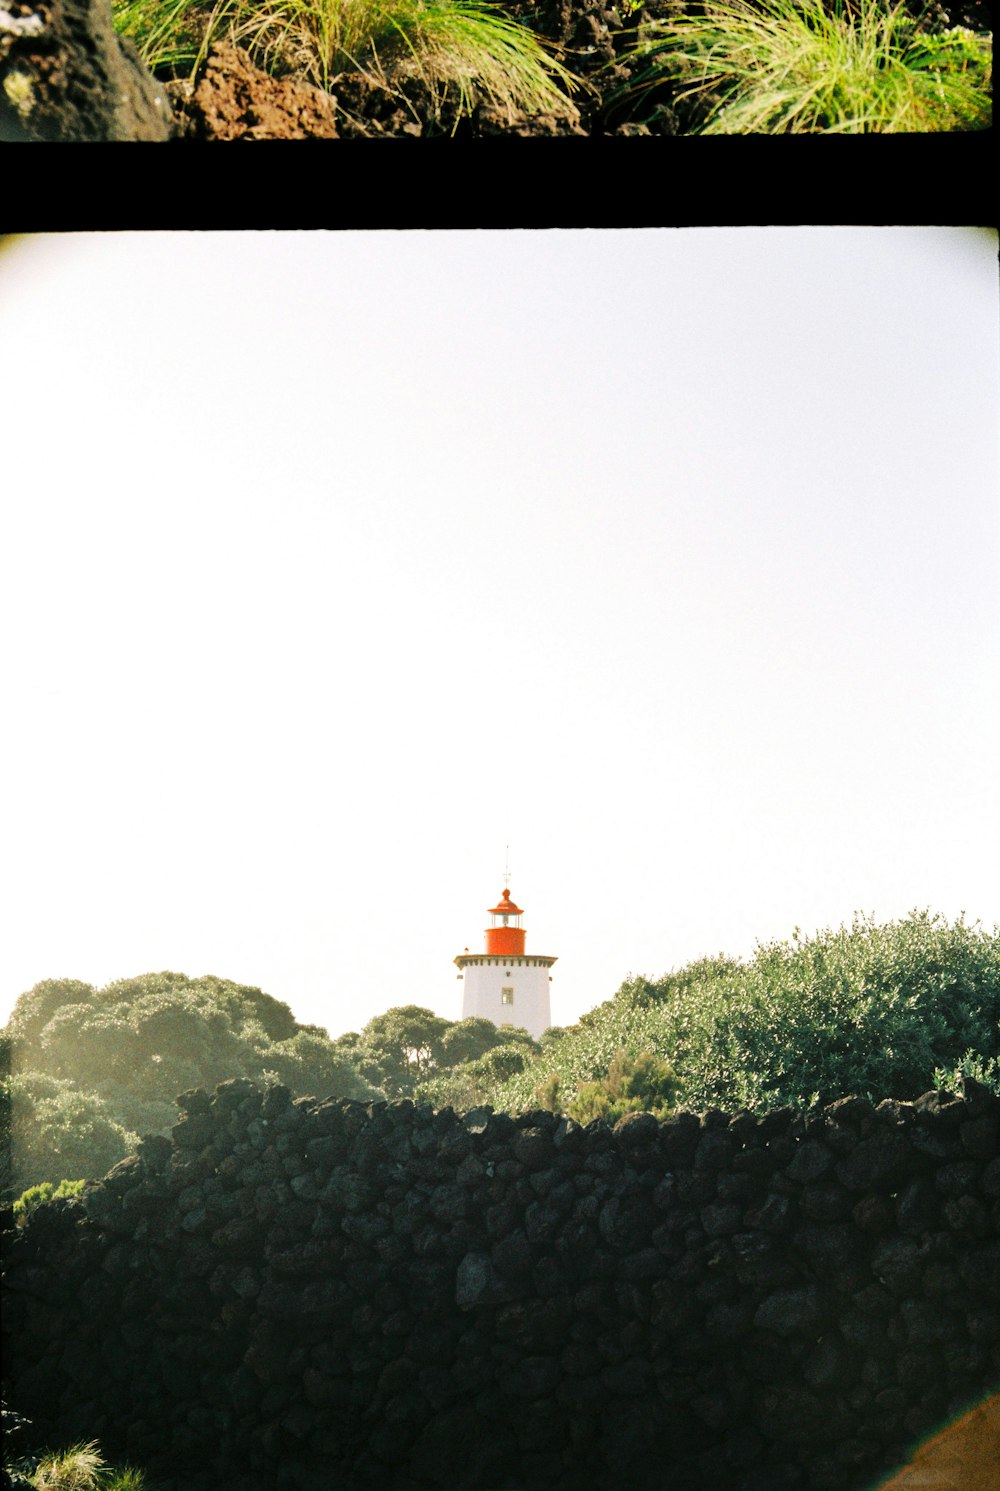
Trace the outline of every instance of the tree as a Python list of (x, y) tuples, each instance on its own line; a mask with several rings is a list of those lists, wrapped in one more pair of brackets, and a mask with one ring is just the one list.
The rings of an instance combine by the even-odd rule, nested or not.
[(498, 1027), (491, 1021), (483, 1017), (469, 1017), (449, 1025), (441, 1039), (439, 1065), (443, 1067), (455, 1067), (478, 1059), (494, 1048), (501, 1045), (522, 1044), (534, 1051), (539, 1048), (524, 1028), (506, 1026)]
[(503, 1042), (505, 1027), (501, 1027), (501, 1043), (492, 1046), (478, 1059), (448, 1068), (442, 1067), (417, 1086), (414, 1095), (439, 1107), (451, 1106), (457, 1109), (468, 1109), (486, 1101), (490, 1090), (496, 1085), (523, 1071), (536, 1046), (525, 1031), (526, 1040)]
[(133, 1150), (140, 1136), (124, 1128), (95, 1094), (79, 1090), (72, 1082), (51, 1077), (43, 1073), (28, 1072), (10, 1078), (11, 1118), (9, 1167), (3, 1177), (3, 1190), (12, 1199), (27, 1187), (47, 1181), (56, 1182), (66, 1177), (92, 1179), (102, 1177), (111, 1167)]
[(67, 1005), (82, 1005), (92, 1003), (96, 994), (93, 986), (75, 980), (64, 979), (41, 981), (17, 999), (5, 1030), (15, 1041), (26, 1046), (33, 1045), (44, 1027), (59, 1010)]
[(136, 1033), (130, 1024), (114, 1011), (88, 1004), (68, 1004), (58, 1010), (40, 1032), (39, 1044), (45, 1059), (45, 1070), (54, 1076), (70, 1078), (83, 1086), (92, 1086), (106, 1079), (119, 1079), (134, 1071), (139, 1055)]
[(326, 1036), (319, 1034), (316, 1027), (300, 1028), (289, 1040), (274, 1043), (266, 1054), (266, 1061), (282, 1082), (300, 1095), (335, 1096), (366, 1100), (378, 1095), (376, 1090)]
[(360, 1034), (360, 1071), (368, 1080), (381, 1088), (388, 1098), (411, 1096), (418, 1082), (436, 1068), (442, 1056), (442, 1039), (450, 1023), (427, 1008), (410, 1005), (403, 1007), (395, 1007), (369, 1021)]
[[(209, 1090), (232, 1077), (246, 1077), (260, 1084), (278, 1077), (297, 1094), (369, 1098), (376, 1089), (358, 1073), (357, 1064), (317, 1026), (298, 1026), (288, 1006), (257, 989), (212, 976), (192, 980), (179, 973), (167, 971), (116, 981), (99, 990), (73, 980), (45, 981), (20, 997), (3, 1037), (3, 1051), (21, 1077), (0, 1090), (0, 1125), (8, 1137), (3, 1184), (9, 1189), (16, 1171), (27, 1183), (57, 1180), (65, 1175), (100, 1175), (127, 1152), (139, 1134), (166, 1132), (176, 1121), (175, 1095), (196, 1086)], [(78, 1155), (85, 1169), (70, 1163)]]

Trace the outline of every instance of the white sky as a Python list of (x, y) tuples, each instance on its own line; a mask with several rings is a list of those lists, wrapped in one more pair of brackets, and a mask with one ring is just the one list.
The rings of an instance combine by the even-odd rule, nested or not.
[(6, 372), (0, 595), (3, 676), (0, 1017), (40, 978), (110, 979), (166, 968), (256, 983), (335, 1036), (393, 1005), (416, 1002), (460, 1018), (454, 954), (480, 946), (510, 843), (511, 891), (526, 911), (528, 950), (555, 955), (552, 1018), (564, 1024), (611, 995), (630, 971), (654, 977), (709, 952), (751, 955), (757, 942), (849, 921), (855, 909), (893, 919), (918, 906), (993, 924), (1000, 918), (997, 234), (956, 228), (662, 230), (58, 235), (21, 239), (0, 255), (0, 352)]

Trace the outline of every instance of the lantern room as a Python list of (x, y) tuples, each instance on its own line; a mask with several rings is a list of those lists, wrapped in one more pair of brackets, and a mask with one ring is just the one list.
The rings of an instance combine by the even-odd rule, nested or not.
[(500, 956), (524, 954), (526, 934), (521, 925), (523, 911), (512, 901), (509, 889), (504, 888), (500, 902), (490, 910), (491, 924), (485, 931), (486, 953)]

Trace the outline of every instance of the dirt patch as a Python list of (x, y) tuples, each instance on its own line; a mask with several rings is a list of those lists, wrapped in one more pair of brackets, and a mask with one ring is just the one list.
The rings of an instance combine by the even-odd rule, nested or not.
[(201, 140), (280, 140), (331, 139), (339, 137), (335, 120), (336, 98), (308, 84), (291, 78), (275, 79), (254, 65), (246, 53), (228, 41), (212, 47), (195, 83), (170, 83), (169, 92), (182, 137)]
[(880, 1491), (937, 1491), (996, 1491), (1000, 1458), (1000, 1393), (992, 1397), (937, 1435), (918, 1451), (908, 1466), (881, 1487)]

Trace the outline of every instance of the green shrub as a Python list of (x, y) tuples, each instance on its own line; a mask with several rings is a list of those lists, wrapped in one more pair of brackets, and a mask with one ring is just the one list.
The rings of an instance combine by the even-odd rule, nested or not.
[(961, 1061), (950, 1068), (940, 1067), (934, 1071), (934, 1087), (961, 1094), (963, 1078), (971, 1078), (1000, 1096), (1000, 1061), (996, 1058), (985, 1059), (971, 1051), (967, 1051)]
[(560, 1091), (561, 1083), (558, 1073), (552, 1072), (535, 1087), (533, 1095), (535, 1106), (553, 1112), (560, 1112)]
[(707, 117), (701, 132), (708, 134), (811, 132), (878, 133), (963, 131), (987, 128), (991, 122), (992, 37), (959, 27), (934, 36), (899, 4), (891, 6), (880, 0), (709, 0), (702, 14), (681, 16), (643, 27), (635, 53), (648, 65), (633, 85), (641, 91), (668, 81), (679, 87), (677, 99), (706, 99)]
[(762, 947), (744, 975), (718, 1001), (707, 990), (701, 1004), (702, 1036), (683, 1069), (685, 1090), (698, 1104), (757, 1108), (831, 1100), (848, 1093), (911, 1099), (934, 1086), (934, 1071), (972, 1051), (986, 1059), (1000, 1054), (1000, 938), (923, 912), (884, 927), (858, 916), (850, 927)]
[(78, 1196), (83, 1190), (86, 1184), (86, 1180), (63, 1180), (56, 1187), (49, 1181), (27, 1188), (14, 1203), (13, 1209), (16, 1223), (21, 1226), (34, 1208), (53, 1199), (60, 1199)]
[(496, 1085), (523, 1071), (537, 1048), (525, 1031), (524, 1039), (497, 1044), (475, 1060), (436, 1073), (418, 1087), (415, 1094), (421, 1101), (429, 1101), (439, 1107), (450, 1106), (458, 1110), (465, 1110), (480, 1105)]
[(907, 920), (883, 925), (859, 916), (850, 927), (759, 947), (748, 965), (726, 958), (703, 959), (654, 983), (641, 977), (629, 978), (615, 997), (593, 1010), (513, 1076), (489, 1086), (482, 1099), (513, 1112), (553, 1101), (570, 1113), (575, 1102), (602, 1102), (589, 1084), (605, 1084), (615, 1058), (637, 1061), (644, 1052), (669, 1062), (676, 1091), (666, 1102), (696, 1110), (710, 1108), (767, 1110), (787, 1105), (804, 1107), (848, 1094), (911, 1099), (935, 1086), (939, 1067), (950, 1071), (964, 1061), (980, 1062), (987, 1078), (1000, 1057), (1000, 934), (916, 911)]
[(563, 1111), (584, 1124), (598, 1117), (612, 1125), (628, 1113), (646, 1110), (661, 1118), (668, 1116), (678, 1092), (677, 1078), (669, 1061), (648, 1050), (640, 1052), (634, 1059), (623, 1049), (616, 1053), (604, 1078), (580, 1086), (575, 1096), (565, 1106)]

